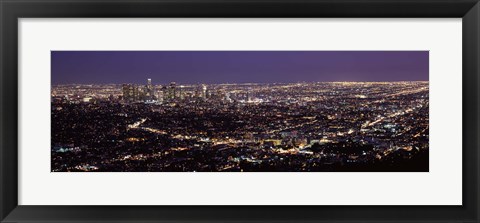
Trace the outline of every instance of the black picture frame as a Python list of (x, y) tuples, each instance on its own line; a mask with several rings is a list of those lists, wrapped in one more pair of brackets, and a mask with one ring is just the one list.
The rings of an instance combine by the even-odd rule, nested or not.
[[(479, 102), (480, 6), (477, 0), (296, 0), (222, 0), (119, 0), (115, 1), (105, 0), (0, 0), (1, 71), (0, 78), (0, 180), (0, 222), (473, 222), (479, 222), (479, 202), (480, 198), (479, 171)], [(84, 17), (92, 18), (151, 17), (210, 17), (215, 18), (238, 17), (257, 17), (261, 18), (294, 17), (404, 18), (462, 18), (463, 70), (462, 78), (463, 112), (463, 206), (457, 206), (28, 206), (18, 205), (18, 154), (18, 67), (18, 18), (52, 18), (61, 18)]]

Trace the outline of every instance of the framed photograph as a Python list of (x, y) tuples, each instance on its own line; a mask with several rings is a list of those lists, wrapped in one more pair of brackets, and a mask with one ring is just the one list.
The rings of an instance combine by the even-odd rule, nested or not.
[(369, 1), (318, 0), (308, 1), (208, 1), (161, 0), (135, 1), (47, 0), (25, 1), (2, 0), (0, 4), (1, 26), (0, 199), (0, 222), (331, 222), (479, 222), (479, 196), (479, 44), (480, 6), (476, 0), (456, 1), (415, 0), (406, 2), (389, 0)]

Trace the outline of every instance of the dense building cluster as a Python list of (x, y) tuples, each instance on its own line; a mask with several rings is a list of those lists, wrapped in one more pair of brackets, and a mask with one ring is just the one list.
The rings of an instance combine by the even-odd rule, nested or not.
[(154, 88), (152, 84), (151, 79), (148, 79), (147, 84), (148, 85), (143, 86), (139, 86), (132, 84), (123, 84), (122, 86), (123, 100), (130, 103), (133, 102), (141, 102), (139, 101), (148, 102), (153, 102), (157, 99), (155, 96), (154, 92)]
[(429, 107), (428, 82), (339, 82), (247, 84), (193, 84), (178, 85), (173, 82), (162, 86), (153, 84), (149, 78), (146, 85), (125, 84), (121, 85), (58, 85), (52, 87), (52, 162), (52, 171), (270, 171), (428, 171), (429, 131)]

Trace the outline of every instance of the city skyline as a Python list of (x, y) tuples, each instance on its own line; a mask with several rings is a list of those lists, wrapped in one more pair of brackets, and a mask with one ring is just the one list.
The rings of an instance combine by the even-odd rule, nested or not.
[[(152, 79), (152, 85), (157, 87), (158, 86), (165, 86), (174, 83), (180, 86), (193, 86), (206, 85), (210, 86), (233, 85), (250, 85), (273, 84), (293, 84), (316, 83), (388, 83), (417, 82), (429, 82), (428, 80), (410, 81), (398, 80), (400, 81), (314, 81), (316, 82), (310, 81), (286, 82), (256, 82), (234, 83), (204, 83), (200, 82), (196, 83), (184, 83), (175, 81), (169, 82), (155, 82), (155, 80), (151, 78), (147, 78), (146, 80)], [(53, 86), (63, 86), (74, 85), (79, 86), (90, 85), (94, 86), (98, 85), (99, 86), (118, 85), (131, 84), (140, 86), (141, 85), (145, 85), (146, 81), (144, 79), (143, 82), (141, 81), (133, 83), (103, 83), (105, 84), (88, 83), (78, 84), (80, 83), (57, 84), (53, 84)]]
[(93, 85), (67, 85), (52, 87), (52, 172), (86, 171), (119, 172), (294, 172), (302, 171), (315, 172), (425, 172), (429, 170), (429, 121), (428, 82), (368, 83), (329, 83), (230, 85), (206, 87), (206, 85), (179, 88), (174, 84), (163, 87), (153, 95), (148, 79), (147, 84), (142, 86), (127, 84), (121, 86)]
[(73, 84), (121, 84), (126, 83), (143, 84), (145, 80), (149, 78), (153, 79), (155, 85), (176, 82), (180, 84), (218, 84), (241, 83), (292, 83), (315, 82), (390, 82), (413, 81), (428, 81), (428, 51), (52, 51), (52, 85)]
[(429, 110), (428, 51), (195, 51), (119, 51), (93, 52), (53, 51), (52, 56), (51, 116), (51, 172), (93, 171), (98, 172), (429, 172)]

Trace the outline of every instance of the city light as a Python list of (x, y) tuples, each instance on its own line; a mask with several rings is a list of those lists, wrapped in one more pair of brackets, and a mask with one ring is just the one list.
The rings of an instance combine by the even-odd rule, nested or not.
[(51, 94), (52, 134), (52, 171), (171, 171), (208, 172), (231, 171), (389, 171), (428, 171), (429, 127), (429, 94), (427, 81), (395, 82), (334, 82), (191, 84), (176, 82), (157, 84), (150, 78), (142, 84), (126, 84), (87, 85), (73, 84), (53, 86)]

